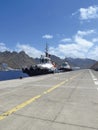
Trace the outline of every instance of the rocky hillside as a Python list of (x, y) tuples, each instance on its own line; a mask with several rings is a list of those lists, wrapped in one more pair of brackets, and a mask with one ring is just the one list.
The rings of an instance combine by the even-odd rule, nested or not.
[(21, 69), (22, 67), (29, 66), (33, 64), (35, 64), (34, 59), (30, 57), (24, 52), (22, 51), (18, 53), (16, 52), (12, 52), (6, 51), (4, 52), (0, 52), (0, 66), (2, 66), (2, 64), (7, 64), (7, 66), (12, 68), (15, 69)]
[(74, 67), (80, 67), (82, 69), (86, 69), (91, 68), (92, 65), (96, 63), (96, 61), (91, 59), (87, 59), (75, 58), (66, 58), (65, 61), (68, 61), (71, 66)]
[[(53, 61), (57, 64), (58, 68), (63, 62), (67, 61), (70, 65), (72, 68), (77, 67), (79, 67), (81, 69), (86, 69), (91, 68), (92, 65), (96, 63), (96, 61), (91, 59), (86, 59), (76, 58), (72, 58), (68, 57), (70, 58), (61, 59), (58, 57), (54, 55), (51, 55), (50, 57), (52, 61)], [(37, 58), (35, 59), (36, 63), (39, 63), (40, 60)]]
[(93, 69), (97, 71), (98, 71), (98, 62), (95, 63), (95, 64), (91, 66), (91, 69)]
[[(28, 66), (28, 67), (32, 65), (37, 64), (39, 63), (40, 59), (38, 58), (35, 59), (30, 57), (23, 51), (19, 52), (20, 53), (14, 52), (4, 51), (6, 52), (0, 52), (0, 70), (2, 70), (2, 66), (4, 67), (6, 67), (10, 68), (8, 67), (15, 69), (21, 69), (23, 67)], [(96, 63), (96, 61), (95, 60), (87, 59), (81, 59), (79, 58), (75, 59), (71, 58), (61, 59), (58, 57), (54, 55), (51, 55), (50, 57), (52, 60), (53, 61), (58, 65), (56, 66), (60, 66), (63, 62), (67, 61), (72, 67), (80, 67), (82, 69), (91, 68), (92, 65)]]
[[(58, 57), (54, 55), (50, 55), (51, 60), (57, 64), (57, 66), (61, 65), (64, 61), (65, 60), (61, 59)], [(35, 58), (35, 60), (36, 64), (40, 63), (40, 59), (39, 58)]]

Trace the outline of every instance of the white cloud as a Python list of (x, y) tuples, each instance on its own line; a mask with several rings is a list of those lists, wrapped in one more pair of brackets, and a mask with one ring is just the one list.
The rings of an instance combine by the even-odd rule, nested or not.
[(55, 55), (62, 57), (60, 58), (71, 57), (76, 58), (77, 57), (84, 58), (85, 56), (81, 49), (77, 44), (73, 43), (72, 44), (68, 44), (64, 45), (65, 44), (59, 44), (57, 48), (52, 48), (54, 47), (50, 48), (50, 52)]
[[(56, 55), (62, 58), (68, 57), (79, 58), (90, 58), (98, 60), (98, 46), (97, 41), (98, 43), (98, 38), (92, 35), (91, 37), (90, 35), (96, 32), (94, 30), (90, 30), (84, 31), (78, 30), (76, 34), (70, 38), (61, 39), (64, 40), (63, 44), (61, 40), (61, 42), (58, 46), (54, 47), (53, 46), (49, 47), (49, 53), (52, 54)], [(16, 50), (17, 52), (21, 51), (25, 51), (30, 57), (35, 57), (33, 58), (39, 57), (41, 57), (39, 56), (45, 53), (39, 50), (28, 44), (17, 44), (16, 47), (17, 48)], [(3, 51), (10, 50), (9, 47), (8, 49), (4, 43), (0, 43), (0, 51)], [(70, 44), (69, 44), (68, 40), (69, 42), (70, 40)], [(66, 43), (67, 41), (68, 43)]]
[(81, 8), (79, 9), (80, 15), (80, 19), (83, 20), (95, 19), (98, 18), (98, 6), (91, 6), (87, 8)]
[(78, 11), (77, 11), (73, 13), (72, 12), (72, 16), (74, 16), (78, 14)]
[[(73, 42), (69, 44), (68, 43), (66, 44), (59, 44), (56, 48), (50, 47), (50, 51), (49, 49), (50, 53), (51, 53), (55, 55), (60, 56), (62, 58), (68, 57), (79, 58), (77, 57), (82, 58), (90, 58), (91, 55), (91, 58), (98, 59), (98, 53), (97, 55), (98, 50), (97, 46), (95, 50), (95, 47), (93, 46), (95, 46), (93, 42), (92, 43), (92, 39), (90, 40), (86, 40), (88, 39), (84, 38), (85, 35), (89, 35), (95, 31), (91, 30), (88, 30), (86, 31), (77, 31), (76, 35), (74, 36), (73, 36), (72, 40)], [(96, 52), (93, 52), (94, 51)]]
[(77, 33), (77, 35), (83, 37), (83, 36), (87, 36), (87, 35), (95, 33), (95, 30), (93, 30), (81, 31), (79, 30)]
[(69, 38), (64, 38), (63, 40), (62, 38), (60, 42), (69, 42), (73, 41)]
[(25, 51), (26, 53), (27, 54), (31, 57), (36, 58), (37, 57), (41, 57), (39, 56), (43, 53), (42, 52), (31, 46), (27, 44), (19, 44), (18, 42), (17, 47), (17, 51)]
[(41, 37), (47, 39), (52, 39), (53, 37), (53, 35), (46, 34)]
[(79, 14), (79, 19), (83, 21), (83, 20), (88, 21), (92, 19), (97, 19), (98, 17), (98, 6), (96, 5), (94, 6), (90, 6), (87, 8), (81, 8), (77, 11), (73, 13), (72, 12), (72, 16), (78, 16)]
[(90, 51), (88, 55), (89, 58), (96, 59), (98, 62), (98, 45), (96, 46), (92, 49)]
[(94, 42), (98, 42), (98, 38), (94, 38), (93, 37), (92, 42), (96, 43)]
[(10, 51), (10, 49), (6, 47), (5, 43), (0, 43), (0, 51), (2, 52), (6, 51)]
[(81, 48), (82, 49), (86, 50), (93, 46), (93, 43), (83, 38), (76, 35), (75, 39), (74, 39), (78, 46), (79, 45)]

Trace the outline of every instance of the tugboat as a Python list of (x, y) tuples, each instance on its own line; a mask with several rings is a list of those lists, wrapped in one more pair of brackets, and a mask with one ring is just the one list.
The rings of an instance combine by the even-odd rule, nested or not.
[(68, 62), (64, 62), (60, 67), (59, 70), (62, 72), (72, 71), (72, 69)]
[(45, 56), (43, 55), (41, 55), (40, 59), (40, 63), (32, 66), (29, 68), (24, 68), (22, 69), (23, 73), (25, 73), (29, 75), (30, 76), (42, 75), (47, 74), (54, 73), (56, 70), (56, 64), (55, 63), (51, 61), (50, 55), (48, 53), (48, 48), (46, 44), (46, 49)]

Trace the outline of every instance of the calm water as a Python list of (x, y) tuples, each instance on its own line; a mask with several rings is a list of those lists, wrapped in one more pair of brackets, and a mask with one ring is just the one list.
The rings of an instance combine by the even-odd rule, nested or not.
[(17, 79), (21, 77), (27, 77), (29, 76), (21, 71), (0, 71), (0, 81), (5, 80)]

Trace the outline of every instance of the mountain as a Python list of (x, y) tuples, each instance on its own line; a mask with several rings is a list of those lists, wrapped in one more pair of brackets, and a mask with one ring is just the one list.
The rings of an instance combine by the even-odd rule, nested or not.
[[(61, 66), (63, 62), (68, 62), (72, 68), (77, 67), (79, 67), (81, 69), (86, 69), (91, 68), (92, 65), (96, 63), (96, 61), (91, 59), (87, 59), (77, 58), (69, 58), (71, 57), (63, 59), (62, 59), (54, 55), (50, 55), (51, 60), (55, 62), (59, 68), (60, 64)], [(39, 57), (38, 59), (37, 57), (35, 60), (36, 63), (39, 63), (40, 61)]]
[(59, 67), (64, 61), (64, 60), (54, 55), (51, 55), (50, 57), (52, 61), (54, 61)]
[[(40, 63), (40, 59), (38, 58), (35, 59), (30, 57), (23, 51), (19, 52), (20, 53), (16, 52), (4, 51), (6, 52), (0, 52), (0, 70), (7, 68), (17, 69), (21, 69), (21, 68), (26, 66), (30, 67), (32, 65)], [(73, 58), (68, 58), (62, 59), (54, 55), (50, 55), (51, 60), (56, 63), (58, 67), (64, 62), (67, 61), (71, 66), (72, 67), (78, 67), (82, 69), (90, 68), (90, 67), (96, 63), (96, 61), (94, 60), (89, 59)]]
[(65, 61), (66, 61), (73, 67), (80, 67), (82, 69), (86, 69), (91, 68), (92, 65), (96, 63), (96, 60), (89, 59), (85, 58), (87, 59), (79, 58), (66, 58)]
[[(54, 55), (50, 55), (51, 60), (57, 64), (57, 66), (60, 66), (64, 61), (65, 60), (61, 59), (58, 57)], [(35, 58), (35, 60), (36, 64), (40, 63), (40, 59), (39, 58)]]
[(98, 71), (98, 62), (97, 62), (91, 66), (91, 69), (93, 69), (97, 71)]
[(23, 51), (19, 52), (20, 53), (14, 52), (4, 51), (6, 52), (0, 52), (0, 66), (4, 65), (4, 64), (9, 67), (15, 69), (20, 69), (25, 66), (31, 66), (32, 64), (36, 64), (35, 63), (34, 59), (30, 57)]

